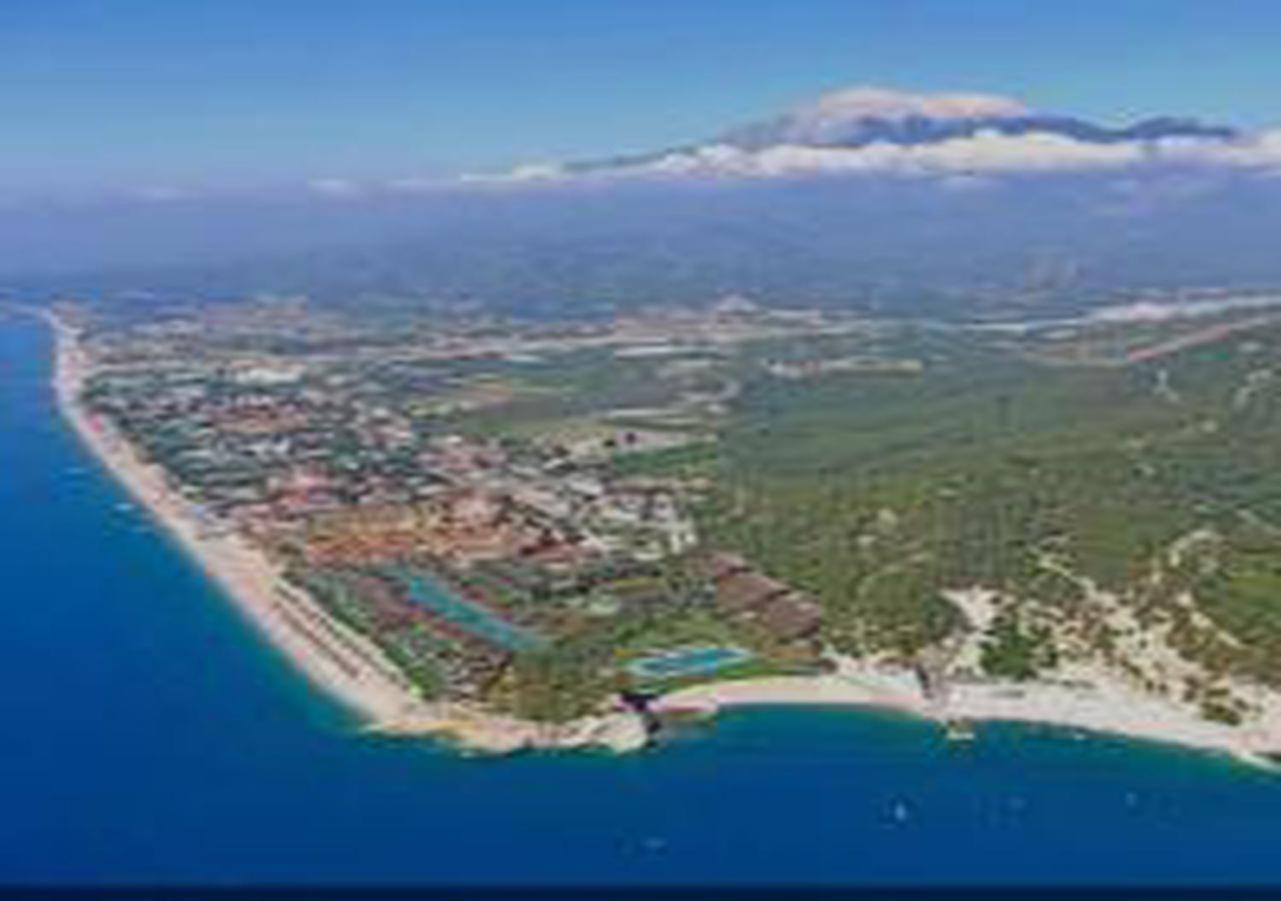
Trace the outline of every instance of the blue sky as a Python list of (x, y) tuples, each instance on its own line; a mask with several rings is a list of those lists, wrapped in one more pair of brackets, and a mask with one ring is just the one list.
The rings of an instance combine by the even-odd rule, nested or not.
[(999, 0), (594, 0), (351, 0), (5, 0), (0, 5), (0, 110), (6, 129), (0, 148), (0, 190), (90, 191), (169, 186), (261, 185), (330, 177), (397, 178), (501, 167), (516, 161), (588, 157), (688, 143), (839, 86), (867, 83), (921, 90), (984, 91), (1016, 95), (1036, 107), (1114, 121), (1160, 113), (1186, 114), (1247, 125), (1281, 124), (1281, 57), (1274, 44), (1281, 27), (1281, 5), (1269, 0), (1082, 0), (1073, 3)]

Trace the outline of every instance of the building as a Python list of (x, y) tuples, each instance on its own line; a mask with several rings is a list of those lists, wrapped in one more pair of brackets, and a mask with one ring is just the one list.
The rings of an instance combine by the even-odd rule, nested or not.
[(820, 606), (797, 592), (792, 592), (771, 601), (759, 611), (757, 622), (774, 638), (781, 641), (792, 641), (809, 637), (815, 633), (821, 624), (822, 615)]
[(757, 610), (773, 599), (787, 593), (789, 589), (786, 585), (754, 571), (750, 570), (734, 573), (718, 581), (716, 585), (716, 602), (718, 607), (727, 613), (741, 613)]

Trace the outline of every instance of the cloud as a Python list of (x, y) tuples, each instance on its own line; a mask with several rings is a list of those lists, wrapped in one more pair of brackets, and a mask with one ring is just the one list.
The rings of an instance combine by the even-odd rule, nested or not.
[(1257, 169), (1271, 169), (1281, 167), (1281, 129), (1270, 129), (1233, 141), (1216, 142), (1169, 138), (1159, 142), (1158, 151), (1160, 157), (1168, 161), (1217, 166)]
[(360, 183), (349, 179), (331, 177), (310, 180), (306, 185), (307, 189), (313, 193), (326, 197), (336, 199), (353, 199), (365, 195), (365, 189)]
[[(475, 173), (461, 175), (461, 181), (475, 183), (490, 183), (556, 181), (571, 177), (573, 173), (560, 163), (533, 163), (519, 165), (506, 172), (489, 174)], [(630, 167), (620, 167), (617, 171), (625, 171)]]
[(1012, 172), (1053, 171), (1121, 167), (1143, 161), (1149, 150), (1139, 143), (1094, 144), (1054, 134), (1036, 133), (1015, 136), (982, 131), (976, 135), (920, 145), (906, 145), (881, 142), (857, 148), (830, 147), (784, 144), (749, 151), (729, 144), (714, 144), (673, 152), (641, 164), (604, 171), (606, 177), (717, 177), (768, 178), (824, 174), (887, 174), (905, 176), (989, 175)]
[(997, 176), (1007, 174), (1119, 170), (1156, 166), (1242, 170), (1281, 171), (1281, 129), (1232, 140), (1201, 138), (1170, 138), (1151, 141), (1131, 140), (1105, 143), (1086, 141), (1046, 131), (1011, 135), (991, 130), (931, 143), (913, 144), (878, 142), (859, 147), (843, 147), (779, 144), (752, 150), (721, 142), (663, 154), (643, 162), (576, 171), (548, 165), (522, 167), (486, 180), (513, 182), (544, 181), (577, 177), (606, 179), (735, 178), (750, 179), (831, 175), (885, 175), (907, 177)]
[(957, 93), (924, 94), (873, 87), (854, 87), (828, 93), (772, 119), (728, 131), (714, 141), (639, 158), (574, 165), (542, 164), (522, 166), (496, 176), (467, 176), (466, 180), (504, 184), (573, 180), (652, 179), (760, 179), (830, 175), (932, 178), (952, 186), (957, 177), (992, 179), (1001, 175), (1159, 168), (1281, 172), (1281, 129), (1242, 136), (1230, 129), (1207, 127), (1188, 119), (1152, 119), (1129, 128), (1111, 129), (1068, 117), (1037, 113), (1017, 99), (991, 94)]

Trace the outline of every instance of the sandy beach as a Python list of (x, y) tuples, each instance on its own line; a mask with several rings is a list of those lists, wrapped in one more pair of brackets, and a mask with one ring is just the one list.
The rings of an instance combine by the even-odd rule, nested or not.
[(160, 468), (143, 462), (109, 423), (87, 411), (78, 399), (90, 367), (74, 330), (52, 313), (42, 313), (56, 337), (54, 384), (59, 409), (84, 443), (129, 492), (221, 587), (240, 612), (312, 682), (361, 718), (370, 730), (393, 735), (444, 734), (469, 750), (503, 753), (524, 749), (599, 746), (620, 752), (644, 745), (646, 734), (639, 717), (626, 711), (556, 725), (533, 723), (460, 704), (427, 702), (373, 642), (336, 620), (303, 591), (288, 584), (266, 555), (235, 534), (224, 530), (213, 534), (199, 523), (185, 499), (170, 488)]
[(1223, 752), (1256, 764), (1266, 761), (1264, 755), (1281, 749), (1281, 730), (1273, 708), (1258, 722), (1239, 727), (1206, 720), (1191, 709), (1132, 688), (1110, 675), (1094, 670), (1080, 672), (1079, 678), (1053, 682), (1004, 683), (998, 682), (952, 683), (945, 699), (925, 699), (910, 670), (875, 667), (848, 659), (839, 659), (837, 672), (823, 676), (767, 677), (695, 685), (664, 696), (655, 705), (657, 711), (695, 711), (710, 715), (725, 707), (794, 705), (883, 707), (941, 722), (954, 720), (1040, 723)]

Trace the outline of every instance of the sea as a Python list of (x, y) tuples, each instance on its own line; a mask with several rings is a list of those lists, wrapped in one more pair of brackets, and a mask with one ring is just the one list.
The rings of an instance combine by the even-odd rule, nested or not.
[(950, 747), (929, 724), (893, 713), (847, 709), (745, 709), (670, 736), (641, 754), (533, 753), (498, 759), (467, 757), (431, 740), (383, 738), (364, 733), (349, 715), (319, 694), (244, 622), (215, 586), (105, 474), (58, 416), (50, 387), (51, 337), (43, 323), (0, 318), (0, 708), (0, 883), (435, 884), (900, 884), (1281, 882), (1281, 774), (1203, 752), (1050, 728), (1007, 724), (980, 725), (975, 743)]

